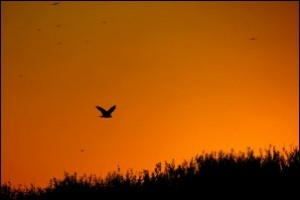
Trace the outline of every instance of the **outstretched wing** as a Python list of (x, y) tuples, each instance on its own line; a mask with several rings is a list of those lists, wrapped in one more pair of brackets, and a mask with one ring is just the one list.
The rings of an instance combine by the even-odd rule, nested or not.
[(51, 6), (55, 6), (59, 4), (61, 2), (56, 2), (52, 4), (51, 5)]
[(116, 105), (113, 106), (106, 112), (111, 113), (115, 110), (116, 106)]
[(99, 106), (96, 106), (96, 107), (102, 114), (108, 112), (106, 110)]

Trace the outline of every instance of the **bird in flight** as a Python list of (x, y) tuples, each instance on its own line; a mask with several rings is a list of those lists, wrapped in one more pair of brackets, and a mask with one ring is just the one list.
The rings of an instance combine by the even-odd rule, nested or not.
[(59, 4), (61, 2), (56, 2), (52, 4), (51, 5), (51, 6), (55, 6)]
[(254, 37), (250, 37), (252, 38), (250, 38), (248, 39), (253, 41), (258, 39)]
[(112, 117), (111, 114), (115, 109), (116, 107), (116, 105), (112, 106), (109, 110), (106, 110), (99, 106), (96, 106), (96, 107), (102, 114), (103, 115), (98, 117), (106, 118), (111, 118)]

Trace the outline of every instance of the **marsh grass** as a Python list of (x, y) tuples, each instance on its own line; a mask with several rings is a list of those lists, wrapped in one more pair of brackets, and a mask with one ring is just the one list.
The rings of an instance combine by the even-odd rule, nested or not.
[(126, 173), (122, 173), (119, 167), (114, 171), (108, 173), (105, 178), (101, 178), (94, 175), (88, 175), (78, 176), (77, 173), (70, 174), (65, 171), (64, 178), (60, 179), (52, 178), (46, 188), (35, 187), (33, 184), (28, 187), (14, 187), (8, 182), (1, 185), (1, 199), (6, 200), (11, 199), (15, 199), (19, 200), (24, 199), (32, 200), (45, 199), (98, 199), (118, 197), (124, 198), (131, 197), (137, 197), (141, 199), (152, 197), (156, 198), (162, 195), (166, 195), (171, 198), (183, 195), (196, 194), (200, 196), (207, 195), (212, 198), (220, 196), (225, 197), (230, 197), (237, 196), (241, 193), (249, 197), (255, 197), (264, 194), (268, 197), (279, 197), (278, 195), (285, 197), (295, 195), (298, 190), (299, 186), (300, 170), (300, 151), (296, 147), (289, 151), (285, 149), (279, 151), (273, 146), (269, 146), (269, 149), (261, 150), (259, 154), (255, 155), (252, 149), (248, 148), (246, 152), (241, 152), (235, 153), (233, 149), (228, 153), (222, 151), (207, 153), (203, 153), (181, 163), (176, 165), (174, 159), (170, 162), (164, 162), (164, 168), (161, 162), (156, 164), (153, 171), (146, 170), (136, 173), (131, 169), (127, 170)]

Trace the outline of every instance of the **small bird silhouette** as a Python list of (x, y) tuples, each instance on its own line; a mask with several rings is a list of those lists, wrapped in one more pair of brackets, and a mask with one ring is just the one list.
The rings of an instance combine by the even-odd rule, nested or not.
[(55, 6), (59, 4), (61, 2), (56, 2), (52, 4), (51, 5), (51, 6)]
[(254, 37), (250, 37), (252, 38), (250, 38), (248, 39), (253, 41), (258, 39)]
[(109, 110), (106, 110), (99, 106), (96, 106), (96, 107), (102, 114), (103, 115), (98, 117), (106, 118), (111, 118), (112, 117), (111, 114), (115, 109), (116, 107), (116, 105), (112, 106)]

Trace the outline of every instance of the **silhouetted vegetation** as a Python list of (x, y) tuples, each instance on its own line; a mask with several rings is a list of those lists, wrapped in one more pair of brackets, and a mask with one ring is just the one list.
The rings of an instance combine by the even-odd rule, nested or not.
[(267, 197), (286, 197), (296, 195), (299, 189), (300, 167), (300, 152), (298, 148), (295, 148), (290, 151), (283, 150), (279, 151), (270, 146), (267, 150), (261, 151), (259, 155), (255, 155), (253, 150), (249, 149), (245, 152), (234, 153), (233, 149), (230, 153), (220, 152), (203, 153), (195, 157), (176, 166), (174, 159), (171, 163), (165, 162), (163, 168), (162, 163), (157, 163), (153, 171), (144, 170), (138, 173), (134, 173), (132, 169), (123, 174), (118, 166), (116, 171), (108, 173), (106, 177), (102, 178), (92, 175), (88, 176), (86, 175), (78, 177), (76, 173), (73, 174), (65, 173), (64, 178), (60, 180), (55, 178), (51, 179), (49, 185), (45, 188), (40, 188), (33, 185), (25, 188), (13, 188), (10, 183), (1, 184), (1, 199), (27, 199), (31, 200), (44, 199), (101, 199), (106, 198), (111, 199), (118, 196), (123, 198), (130, 197), (136, 197), (143, 199), (150, 197), (156, 198), (162, 195), (168, 195), (168, 197), (178, 197), (178, 195), (188, 195), (192, 194), (202, 198), (208, 196), (212, 199), (219, 196), (226, 197), (240, 197), (241, 200), (247, 197), (259, 197), (256, 195), (267, 195)]

